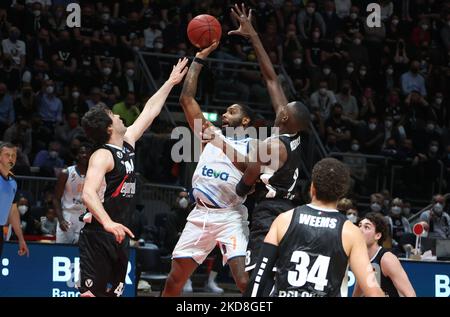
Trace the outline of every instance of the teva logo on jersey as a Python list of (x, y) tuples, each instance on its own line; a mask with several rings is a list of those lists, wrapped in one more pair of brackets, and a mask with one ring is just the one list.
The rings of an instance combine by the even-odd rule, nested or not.
[[(76, 285), (79, 285), (80, 274), (79, 263), (79, 256), (72, 259), (67, 257), (57, 256), (53, 257), (52, 270), (52, 282), (61, 282), (66, 284), (66, 286), (61, 288), (62, 289), (56, 287), (52, 288), (52, 297), (76, 297), (80, 295), (79, 291), (76, 289)], [(127, 271), (125, 281), (125, 283), (131, 285), (132, 283), (131, 279), (129, 275), (131, 270), (131, 266), (129, 262), (128, 264)], [(85, 283), (93, 283), (93, 281), (86, 280)], [(73, 290), (64, 290), (64, 288), (73, 288)]]
[(229, 177), (229, 173), (218, 171), (216, 171), (212, 169), (207, 167), (208, 166), (203, 166), (202, 171), (202, 175), (204, 176), (222, 180), (225, 181), (227, 181)]

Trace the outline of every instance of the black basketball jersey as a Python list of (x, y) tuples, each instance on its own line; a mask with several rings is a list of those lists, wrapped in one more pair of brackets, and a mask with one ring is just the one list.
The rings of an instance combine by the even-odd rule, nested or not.
[(256, 194), (257, 200), (261, 200), (265, 198), (281, 198), (294, 199), (294, 192), (297, 182), (300, 170), (301, 156), (301, 138), (300, 133), (294, 135), (284, 134), (271, 137), (272, 138), (278, 138), (282, 141), (286, 148), (287, 154), (287, 158), (282, 167), (275, 171), (274, 171), (269, 168), (265, 168), (260, 176), (261, 182), (256, 183)]
[(385, 293), (387, 295), (390, 297), (399, 297), (398, 291), (397, 290), (392, 281), (389, 277), (384, 276), (384, 275), (381, 269), (381, 260), (383, 256), (386, 252), (390, 252), (388, 250), (382, 247), (380, 247), (378, 251), (372, 259), (371, 258), (371, 263), (373, 267), (377, 280), (381, 288)]
[(294, 209), (293, 216), (289, 227), (279, 245), (279, 257), (276, 263), (277, 270), (275, 280), (275, 296), (286, 297), (339, 297), (347, 295), (347, 276), (348, 258), (344, 250), (342, 242), (342, 229), (347, 217), (336, 211), (326, 211), (317, 209), (311, 205), (303, 205)]
[[(120, 223), (126, 226), (130, 225), (132, 212), (134, 209), (134, 199), (136, 190), (135, 161), (135, 152), (133, 147), (125, 141), (122, 149), (116, 146), (108, 144), (104, 145), (102, 148), (109, 150), (112, 154), (114, 161), (114, 168), (109, 172), (105, 174), (106, 189), (105, 187), (103, 206), (112, 221)], [(94, 217), (91, 224), (91, 225), (97, 227), (102, 227)], [(88, 223), (86, 226), (91, 227)]]

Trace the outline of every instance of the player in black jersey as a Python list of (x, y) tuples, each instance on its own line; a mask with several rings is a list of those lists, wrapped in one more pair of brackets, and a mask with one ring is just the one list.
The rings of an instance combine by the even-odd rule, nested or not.
[[(99, 148), (91, 156), (89, 163), (82, 195), (82, 199), (89, 212), (84, 218), (87, 223), (81, 232), (79, 240), (80, 256), (80, 290), (81, 296), (118, 296), (122, 295), (128, 264), (128, 248), (129, 240), (127, 235), (134, 237), (132, 232), (128, 228), (132, 211), (136, 184), (134, 166), (135, 153), (134, 149), (135, 143), (147, 129), (160, 112), (171, 89), (182, 80), (187, 71), (187, 64), (188, 60), (184, 57), (173, 69), (169, 78), (162, 86), (147, 102), (141, 114), (131, 126), (126, 128), (118, 115), (114, 115), (107, 106), (94, 106), (83, 116), (82, 123), (88, 137), (94, 141)], [(104, 181), (107, 183), (103, 193), (99, 195)], [(90, 221), (89, 214), (93, 215)]]
[[(236, 4), (232, 12), (236, 19), (241, 23), (238, 30), (230, 31), (229, 34), (240, 35), (249, 39), (253, 46), (276, 114), (274, 126), (279, 129), (279, 133), (258, 144), (254, 149), (254, 153), (259, 153), (249, 157), (250, 161), (247, 165), (243, 176), (236, 189), (237, 193), (242, 196), (248, 194), (255, 183), (256, 205), (252, 213), (249, 241), (246, 262), (246, 271), (250, 271), (254, 268), (259, 250), (268, 231), (275, 217), (281, 213), (294, 207), (293, 200), (301, 164), (301, 132), (309, 130), (310, 114), (306, 106), (299, 102), (288, 102), (273, 66), (268, 55), (264, 49), (263, 45), (251, 23), (252, 15), (252, 9), (248, 13), (243, 3), (241, 8)], [(266, 157), (260, 157), (261, 151), (264, 147), (266, 151)]]
[[(376, 275), (377, 280), (385, 294), (390, 297), (415, 297), (416, 295), (406, 273), (397, 257), (386, 249), (381, 247), (388, 234), (388, 226), (384, 217), (380, 213), (370, 212), (363, 217), (359, 223), (359, 227), (365, 239), (368, 250), (368, 255)], [(358, 284), (356, 284), (353, 293), (353, 297), (362, 296), (362, 291)]]
[(302, 297), (346, 296), (347, 288), (347, 276), (346, 272), (349, 264), (361, 288), (366, 296), (385, 296), (375, 279), (375, 273), (371, 270), (366, 246), (362, 235), (358, 228), (337, 211), (337, 201), (348, 191), (350, 173), (343, 163), (333, 158), (327, 158), (320, 161), (314, 166), (312, 174), (312, 183), (310, 188), (311, 204), (303, 205), (279, 215), (273, 223), (266, 237), (254, 271), (256, 276), (254, 284), (251, 289), (251, 296), (265, 296), (266, 283), (271, 284), (273, 280), (271, 272), (276, 263), (276, 271), (273, 296)]

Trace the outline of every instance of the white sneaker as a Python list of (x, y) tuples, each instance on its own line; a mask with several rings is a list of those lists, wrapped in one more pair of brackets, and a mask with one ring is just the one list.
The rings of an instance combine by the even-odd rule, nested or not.
[(138, 285), (138, 290), (145, 291), (151, 291), (151, 286), (147, 281), (143, 280), (139, 280)]
[(192, 283), (191, 279), (188, 279), (183, 288), (183, 292), (188, 292), (192, 293), (193, 292)]
[(205, 288), (206, 293), (207, 292), (210, 292), (218, 294), (223, 294), (224, 292), (224, 290), (217, 285), (215, 281), (210, 281), (212, 282), (208, 282)]

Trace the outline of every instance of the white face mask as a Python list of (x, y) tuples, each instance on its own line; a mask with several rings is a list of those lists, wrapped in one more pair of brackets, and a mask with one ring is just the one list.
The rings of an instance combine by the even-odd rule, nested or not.
[(327, 75), (331, 73), (331, 69), (327, 68), (325, 68), (324, 70), (323, 68), (323, 72), (326, 76)]
[(421, 26), (423, 30), (426, 30), (430, 27), (426, 24), (425, 24)]
[(374, 130), (376, 129), (376, 124), (374, 123), (370, 123), (369, 125), (369, 129), (373, 131)]
[(352, 144), (351, 147), (352, 151), (356, 151), (355, 152), (359, 150), (359, 145), (357, 144)]
[(354, 70), (354, 68), (352, 67), (347, 67), (346, 69), (349, 74), (353, 72)]
[(127, 69), (126, 74), (128, 77), (132, 77), (134, 74), (134, 70), (132, 69)]
[(367, 70), (361, 70), (360, 73), (361, 76), (365, 76), (367, 72), (365, 71)]
[(58, 152), (54, 151), (50, 151), (49, 154), (50, 158), (54, 159), (57, 158), (58, 154)]
[(443, 99), (441, 98), (436, 98), (435, 100), (436, 104), (440, 105), (442, 103)]
[(316, 8), (311, 7), (307, 7), (306, 9), (307, 13), (311, 14), (314, 13), (315, 9)]
[(430, 147), (430, 151), (433, 153), (439, 152), (438, 151), (438, 146), (433, 145), (433, 146)]
[(34, 10), (33, 13), (35, 17), (39, 17), (41, 15), (41, 11), (39, 10)]
[(439, 203), (436, 203), (433, 208), (433, 211), (436, 215), (441, 216), (443, 211), (443, 205)]
[(325, 95), (327, 91), (327, 89), (325, 88), (321, 88), (320, 87), (319, 92), (321, 95)]
[(357, 38), (358, 39), (354, 39), (354, 41), (353, 41), (355, 45), (360, 45), (361, 43), (361, 39)]
[(427, 130), (429, 131), (433, 131), (434, 129), (434, 124), (427, 124)]
[(79, 98), (80, 94), (78, 91), (74, 91), (73, 93), (72, 91), (72, 97), (75, 99)]
[(106, 74), (106, 76), (111, 74), (112, 70), (112, 69), (108, 67), (104, 67), (102, 71), (105, 76)]
[(342, 42), (342, 38), (335, 38), (335, 43), (337, 44), (341, 44)]
[(393, 21), (392, 19), (392, 24), (395, 25), (397, 25), (399, 22), (399, 20), (395, 19)]
[(395, 206), (391, 208), (391, 211), (393, 215), (397, 215), (397, 216), (401, 214), (401, 207), (397, 206)]
[(382, 210), (380, 209), (382, 209), (380, 204), (376, 203), (372, 203), (370, 206), (371, 210), (375, 212), (378, 212)]
[(20, 205), (19, 207), (18, 205), (18, 209), (21, 216), (22, 215), (23, 216), (28, 210), (28, 206), (24, 205)]
[(392, 127), (392, 121), (385, 121), (385, 126), (388, 128)]
[(355, 224), (357, 220), (357, 216), (354, 214), (348, 214), (347, 217), (347, 219), (353, 223), (354, 224)]
[(355, 20), (358, 16), (358, 14), (356, 13), (351, 13), (350, 16), (351, 19)]
[(388, 68), (386, 72), (388, 73), (386, 74), (392, 75), (394, 71), (393, 70), (392, 68)]
[(293, 62), (294, 62), (295, 65), (301, 65), (302, 61), (302, 59), (300, 58), (295, 58)]
[(180, 197), (179, 203), (179, 207), (183, 209), (186, 209), (187, 208), (189, 203), (187, 198), (183, 197), (181, 199)]
[(108, 13), (103, 13), (101, 16), (102, 20), (106, 21), (109, 20), (110, 16), (110, 14)]
[(54, 87), (52, 86), (48, 86), (46, 89), (47, 94), (52, 94), (54, 91)]

